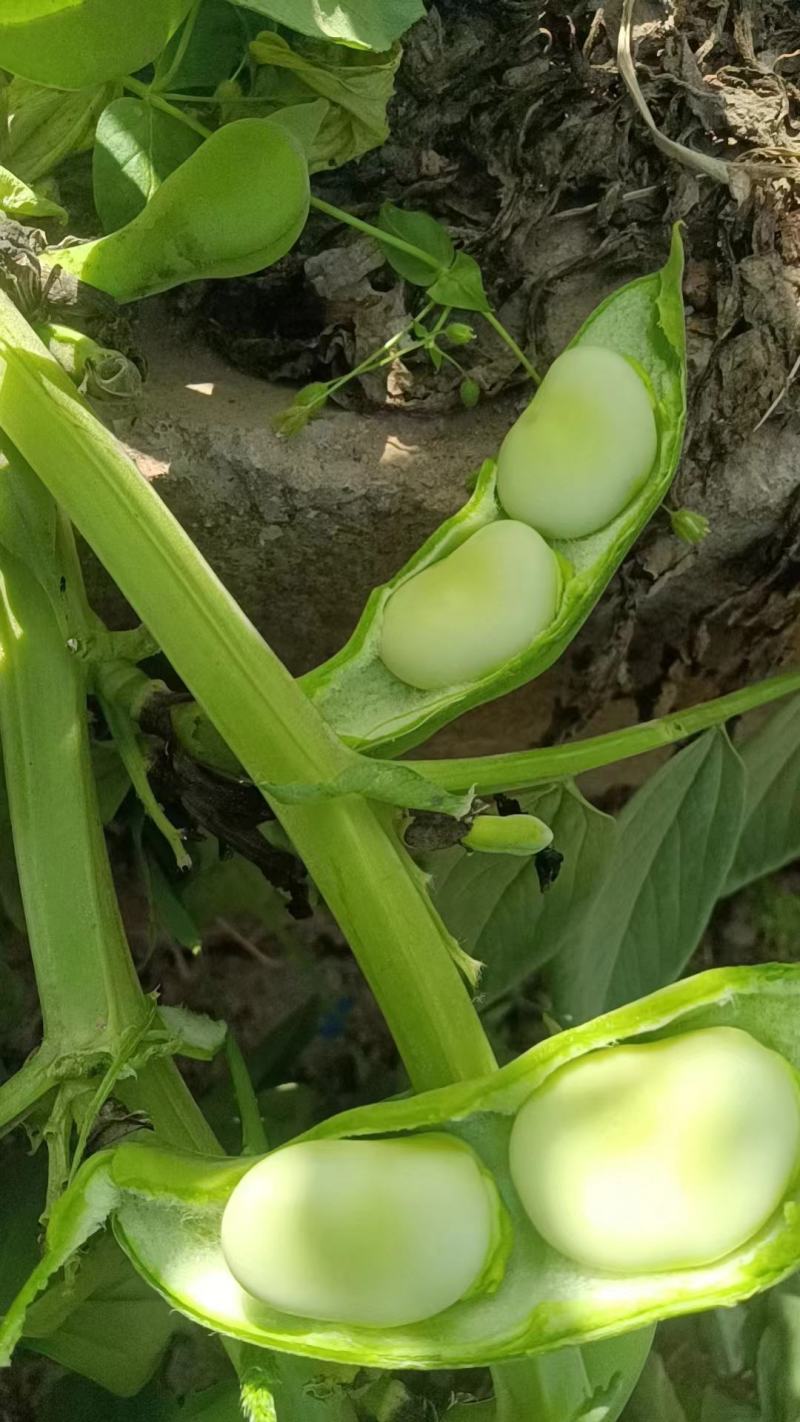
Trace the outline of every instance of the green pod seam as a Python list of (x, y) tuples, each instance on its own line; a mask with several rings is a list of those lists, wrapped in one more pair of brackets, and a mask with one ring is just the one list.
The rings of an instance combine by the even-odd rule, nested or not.
[(502, 666), (472, 683), (422, 691), (394, 677), (379, 656), (384, 607), (397, 588), (462, 545), (472, 534), (503, 517), (496, 490), (495, 461), (483, 464), (473, 495), (461, 511), (444, 523), (390, 581), (373, 591), (353, 635), (337, 655), (300, 679), (307, 693), (346, 742), (363, 751), (394, 755), (410, 748), (471, 707), (496, 698), (538, 676), (562, 654), (592, 610), (611, 577), (665, 495), (677, 468), (685, 423), (685, 347), (682, 296), (683, 249), (679, 232), (675, 227), (669, 259), (663, 269), (630, 283), (609, 296), (590, 316), (567, 347), (598, 346), (618, 352), (634, 363), (650, 387), (658, 429), (658, 453), (649, 477), (628, 505), (605, 527), (584, 538), (551, 542), (567, 577), (556, 618), (528, 646)]
[(124, 304), (191, 280), (240, 276), (271, 265), (291, 248), (306, 223), (310, 198), (308, 167), (302, 144), (284, 123), (262, 118), (244, 118), (218, 129), (162, 182), (144, 209), (126, 225), (100, 239), (43, 253), (41, 262), (59, 267)]
[[(613, 1274), (578, 1263), (547, 1243), (531, 1222), (514, 1187), (509, 1160), (511, 1134), (522, 1107), (561, 1068), (594, 1051), (619, 1044), (648, 1045), (708, 1027), (737, 1027), (783, 1058), (793, 1072), (800, 1069), (800, 1037), (796, 1027), (800, 994), (800, 965), (777, 965), (713, 970), (552, 1037), (491, 1076), (344, 1113), (310, 1131), (302, 1140), (332, 1140), (446, 1133), (471, 1148), (496, 1186), (511, 1229), (502, 1270), (443, 1312), (416, 1323), (391, 1328), (324, 1322), (280, 1312), (246, 1294), (228, 1268), (221, 1248), (222, 1213), (235, 1186), (256, 1162), (195, 1157), (132, 1142), (90, 1162), (55, 1210), (48, 1234), (49, 1261), (40, 1266), (37, 1288), (70, 1253), (68, 1232), (80, 1243), (110, 1214), (118, 1240), (139, 1271), (175, 1307), (204, 1326), (256, 1345), (367, 1366), (429, 1368), (486, 1364), (636, 1330), (664, 1317), (731, 1304), (781, 1280), (800, 1263), (800, 1181), (795, 1174), (779, 1207), (751, 1238), (723, 1258), (699, 1266)], [(21, 1324), (21, 1305), (13, 1305), (9, 1315), (17, 1332)], [(0, 1353), (14, 1339), (0, 1330)], [(102, 1211), (96, 1207), (99, 1185), (102, 1170)]]

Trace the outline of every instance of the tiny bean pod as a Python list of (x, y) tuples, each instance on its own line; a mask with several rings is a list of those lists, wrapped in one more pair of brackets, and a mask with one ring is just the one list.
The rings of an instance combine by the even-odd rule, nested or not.
[(553, 363), (530, 404), (505, 437), (498, 456), (497, 488), (500, 502), (511, 517), (523, 520), (547, 537), (569, 540), (583, 537), (604, 527), (627, 506), (647, 479), (657, 454), (658, 434), (651, 400), (643, 379), (623, 356), (614, 350), (588, 344), (567, 350)]
[(437, 1314), (467, 1294), (484, 1270), (492, 1250), (498, 1204), (496, 1193), (471, 1150), (449, 1137), (430, 1134), (409, 1140), (304, 1142), (286, 1147), (255, 1165), (235, 1187), (222, 1218), (222, 1249), (232, 1273), (249, 1293), (280, 1310), (316, 1319), (389, 1327), (415, 1323)]
[(553, 833), (549, 826), (536, 816), (525, 814), (505, 815), (479, 815), (461, 841), (469, 849), (481, 852), (527, 856), (538, 854), (553, 842)]
[(100, 239), (44, 254), (43, 260), (72, 273), (82, 281), (103, 290), (120, 302), (129, 302), (191, 280), (244, 275), (272, 264), (291, 248), (306, 223), (310, 195), (307, 163), (302, 147), (285, 126), (266, 119), (240, 119), (217, 130), (160, 185), (145, 208), (129, 224)]
[(541, 536), (523, 523), (503, 519), (477, 531), (451, 554), (400, 585), (388, 601), (384, 614), (381, 641), (381, 660), (396, 677), (412, 686), (428, 690), (480, 680), (524, 650), (540, 632), (552, 622), (557, 610), (561, 579), (558, 560)]

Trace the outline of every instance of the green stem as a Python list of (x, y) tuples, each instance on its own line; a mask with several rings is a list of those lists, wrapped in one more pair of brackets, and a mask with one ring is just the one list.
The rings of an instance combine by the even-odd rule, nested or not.
[[(340, 742), (216, 577), (156, 493), (77, 396), (57, 363), (46, 357), (12, 304), (0, 295), (0, 424), (85, 536), (256, 785), (300, 781), (310, 783), (334, 779), (346, 756)], [(391, 815), (355, 796), (308, 806), (272, 806), (349, 941), (391, 1029), (414, 1086), (421, 1089), (492, 1070), (495, 1061), (451, 954), (452, 942), (427, 893), (425, 882), (398, 838)]]
[(487, 795), (513, 789), (523, 789), (563, 777), (572, 777), (593, 769), (640, 755), (690, 737), (705, 729), (800, 690), (800, 671), (792, 670), (676, 713), (617, 731), (551, 748), (449, 760), (415, 760), (406, 763), (449, 791), (465, 791), (474, 786), (476, 795)]
[(57, 1043), (63, 1053), (89, 1048), (107, 1048), (126, 1025), (142, 1016), (144, 1001), (129, 955), (110, 878), (97, 871), (105, 855), (86, 736), (85, 667), (68, 651), (44, 588), (23, 564), (4, 551), (0, 557), (0, 732), (18, 872), (46, 1039)]
[(537, 386), (541, 384), (542, 377), (521, 348), (497, 317), (493, 310), (490, 309), (481, 313), (487, 322), (515, 356), (530, 377)]
[(344, 224), (369, 236), (380, 244), (390, 246), (420, 260), (438, 274), (442, 269), (440, 261), (435, 257), (403, 239), (383, 230), (328, 202), (312, 194), (311, 207), (325, 214)]
[[(73, 1071), (77, 1075), (115, 1056), (126, 1032), (149, 1021), (153, 1008), (139, 984), (121, 922), (99, 815), (90, 759), (86, 707), (86, 664), (68, 650), (63, 629), (42, 584), (22, 562), (4, 550), (0, 556), (0, 730), (17, 868), (43, 1019), (44, 1041), (38, 1052), (0, 1091), (0, 1129), (11, 1124)], [(117, 1094), (134, 1094), (163, 1138), (179, 1145), (213, 1151), (215, 1140), (172, 1061), (148, 1062)], [(57, 509), (51, 584), (63, 587), (71, 625), (78, 632), (91, 621), (70, 527)], [(40, 487), (19, 457), (3, 474), (8, 489), (23, 491), (25, 483)], [(28, 528), (13, 528), (17, 507), (13, 497), (5, 502), (3, 534), (14, 544)]]
[(172, 104), (149, 86), (129, 75), (123, 82), (123, 87), (168, 115), (177, 119), (204, 139), (209, 137), (212, 131), (181, 109)]

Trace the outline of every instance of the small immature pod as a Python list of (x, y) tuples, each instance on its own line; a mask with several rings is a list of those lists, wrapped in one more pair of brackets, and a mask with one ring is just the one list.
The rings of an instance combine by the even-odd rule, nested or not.
[(601, 529), (622, 511), (644, 483), (654, 463), (658, 445), (656, 422), (646, 384), (625, 357), (607, 348), (584, 345), (565, 351), (551, 366), (533, 400), (506, 435), (498, 457), (497, 489), (502, 506), (512, 518), (520, 519), (552, 539), (577, 539)]
[(484, 814), (477, 817), (461, 842), (468, 848), (478, 852), (529, 856), (537, 854), (553, 842), (553, 830), (536, 816), (526, 814), (498, 815)]
[(384, 611), (380, 650), (382, 661), (397, 678), (419, 689), (432, 690), (479, 680), (524, 650), (555, 618), (561, 589), (561, 574), (555, 554), (535, 530), (517, 521), (501, 520), (482, 527), (453, 552), (406, 581), (391, 596)]
[(484, 1272), (496, 1242), (498, 1205), (487, 1177), (469, 1147), (442, 1134), (428, 1134), (411, 1139), (306, 1141), (291, 1145), (261, 1160), (239, 1182), (227, 1203), (222, 1222), (222, 1247), (229, 1268), (246, 1292), (280, 1310), (325, 1321), (387, 1327), (411, 1324), (438, 1314), (464, 1296)]
[(556, 1071), (519, 1111), (509, 1144), (512, 1179), (534, 1228), (558, 1251), (588, 1268), (631, 1275), (698, 1267), (720, 1260), (750, 1240), (772, 1216), (787, 1193), (800, 1165), (800, 1092), (794, 1071), (783, 1058), (737, 1027), (713, 1027), (641, 1046), (625, 1045), (592, 1052)]

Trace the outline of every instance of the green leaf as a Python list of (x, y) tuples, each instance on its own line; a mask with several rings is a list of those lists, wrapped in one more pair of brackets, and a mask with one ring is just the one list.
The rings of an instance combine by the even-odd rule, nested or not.
[(0, 166), (0, 211), (11, 217), (50, 217), (66, 223), (68, 215), (65, 209), (45, 196), (38, 193), (7, 169)]
[(222, 856), (214, 841), (210, 846), (202, 846), (194, 856), (195, 870), (175, 888), (200, 937), (220, 918), (253, 918), (268, 931), (275, 932), (285, 921), (285, 906), (278, 893), (267, 881), (256, 865), (237, 854)]
[(214, 90), (221, 80), (233, 74), (246, 59), (247, 44), (257, 33), (259, 22), (256, 18), (225, 0), (202, 0), (199, 10), (189, 22), (192, 26), (191, 35), (185, 43), (185, 27), (174, 36), (157, 60), (154, 70), (153, 82), (155, 89), (184, 92), (192, 90)]
[(769, 717), (759, 730), (741, 745), (740, 752), (747, 774), (747, 790), (743, 825), (735, 858), (724, 889), (727, 896), (752, 881), (782, 867), (800, 855), (800, 697), (794, 697), (780, 705)]
[(771, 1413), (767, 1418), (749, 1402), (732, 1398), (715, 1387), (709, 1387), (703, 1395), (699, 1422), (776, 1422)]
[(394, 90), (394, 76), (400, 60), (399, 46), (380, 56), (307, 41), (294, 48), (278, 34), (266, 32), (250, 45), (251, 56), (261, 68), (253, 92), (278, 106), (303, 105), (319, 97), (329, 101), (330, 107), (324, 117), (310, 153), (312, 171), (343, 164), (382, 144), (388, 136), (387, 106)]
[(82, 1257), (78, 1272), (53, 1285), (28, 1311), (25, 1334), (26, 1344), (119, 1396), (130, 1396), (138, 1392), (153, 1374), (179, 1321), (152, 1288), (133, 1270), (110, 1234), (96, 1239)]
[(124, 226), (141, 212), (165, 178), (185, 161), (201, 144), (201, 137), (177, 119), (141, 99), (130, 97), (117, 98), (104, 109), (97, 126), (93, 162), (94, 201), (105, 231), (110, 232)]
[(118, 812), (131, 787), (130, 777), (114, 743), (109, 741), (98, 742), (94, 741), (91, 747), (92, 768), (96, 786), (101, 817), (103, 824), (108, 825)]
[(37, 1422), (108, 1422), (175, 1422), (173, 1404), (160, 1386), (152, 1384), (131, 1398), (116, 1398), (89, 1381), (74, 1375), (67, 1375), (50, 1387), (41, 1402), (37, 1415)]
[(161, 1005), (157, 1010), (168, 1037), (168, 1052), (204, 1062), (213, 1060), (225, 1043), (227, 1032), (226, 1024), (211, 1018), (205, 1014), (192, 1011), (186, 1007)]
[(0, 1170), (4, 1184), (0, 1196), (0, 1315), (4, 1312), (37, 1263), (39, 1252), (40, 1216), (45, 1207), (47, 1180), (47, 1164), (44, 1150), (36, 1154), (25, 1149), (20, 1140), (4, 1141), (0, 1149)]
[(540, 817), (553, 829), (554, 845), (564, 856), (561, 872), (549, 891), (541, 893), (534, 863), (509, 856), (473, 856), (458, 847), (433, 857), (429, 867), (433, 875), (432, 894), (449, 930), (468, 951), (485, 964), (480, 986), (483, 1001), (489, 1003), (504, 995), (576, 938), (588, 907), (602, 881), (617, 830), (613, 819), (595, 810), (570, 783), (558, 783), (519, 798), (524, 810)]
[(653, 1351), (649, 1357), (628, 1405), (624, 1422), (689, 1422), (675, 1392), (661, 1357)]
[[(276, 109), (268, 113), (272, 122), (280, 125), (295, 137), (309, 160), (310, 168), (314, 168), (313, 155), (316, 150), (320, 130), (331, 107), (327, 100), (318, 99), (293, 102), (289, 106)], [(302, 391), (295, 396), (296, 402)]]
[(32, 0), (4, 0), (0, 14), (0, 52), (3, 68), (40, 84), (65, 89), (80, 90), (140, 70), (160, 53), (187, 13), (193, 0), (136, 0), (135, 12), (117, 0)]
[(91, 146), (98, 115), (113, 96), (114, 86), (102, 85), (90, 89), (74, 92), (44, 87), (21, 78), (15, 78), (3, 93), (8, 119), (7, 134), (0, 136), (0, 159), (25, 181), (31, 183), (52, 172), (64, 158)]
[(683, 970), (696, 947), (727, 878), (738, 840), (744, 805), (745, 775), (741, 760), (724, 731), (712, 729), (661, 767), (629, 801), (619, 818), (615, 846), (603, 880), (587, 912), (585, 924), (574, 945), (554, 960), (549, 975), (556, 1016), (564, 1022), (580, 1021), (651, 992), (675, 979)]
[(422, 0), (234, 0), (240, 5), (307, 36), (337, 41), (345, 45), (385, 52), (417, 20), (423, 17), (425, 12)]
[(428, 288), (428, 297), (440, 305), (485, 313), (491, 310), (490, 304), (484, 290), (481, 270), (474, 258), (463, 252), (458, 252), (451, 267), (434, 281)]
[(775, 1290), (769, 1297), (767, 1306), (769, 1322), (762, 1335), (758, 1349), (756, 1370), (759, 1396), (763, 1417), (770, 1422), (796, 1422), (800, 1414), (800, 1297), (793, 1288)]
[(380, 244), (385, 259), (393, 269), (408, 282), (427, 288), (453, 264), (456, 255), (455, 248), (449, 234), (441, 224), (424, 212), (407, 211), (387, 202), (381, 206), (376, 226), (425, 252), (439, 264), (440, 272), (431, 264), (388, 244)]
[(409, 767), (389, 761), (371, 760), (353, 755), (346, 767), (332, 781), (314, 784), (294, 783), (285, 784), (263, 783), (258, 788), (281, 804), (300, 804), (350, 795), (359, 795), (400, 808), (422, 810), (444, 814), (459, 818), (467, 813), (472, 803), (472, 794), (450, 793)]

